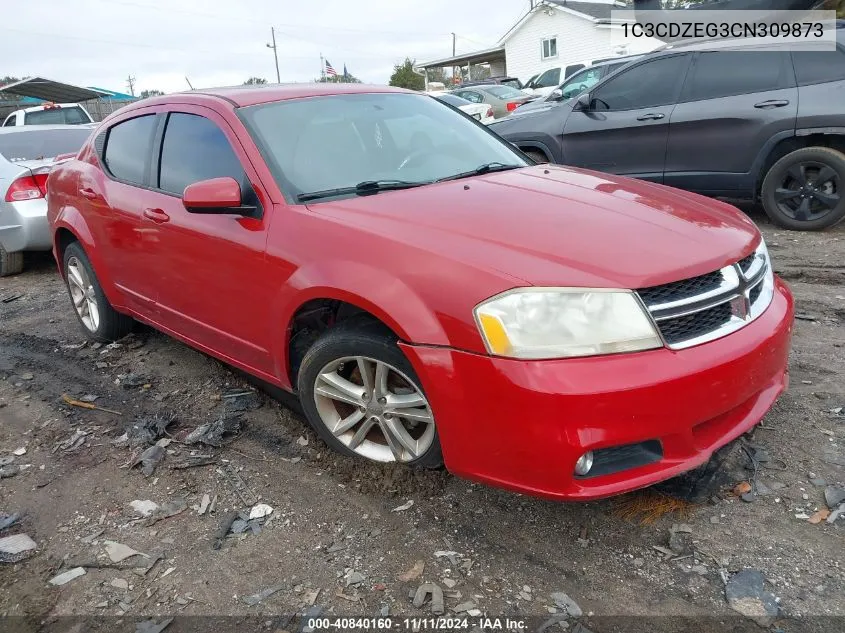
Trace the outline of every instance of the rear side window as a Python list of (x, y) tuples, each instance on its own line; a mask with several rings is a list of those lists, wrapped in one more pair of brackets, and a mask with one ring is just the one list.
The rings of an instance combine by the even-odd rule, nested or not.
[(796, 51), (792, 53), (796, 76), (799, 86), (845, 80), (845, 52), (838, 49), (834, 51)]
[(684, 101), (696, 101), (775, 90), (789, 87), (794, 84), (790, 77), (786, 54), (779, 51), (713, 51), (700, 53), (695, 60), (689, 74), (684, 91)]
[(145, 115), (116, 124), (109, 130), (103, 157), (106, 168), (116, 178), (134, 184), (141, 185), (145, 184), (145, 171), (156, 121), (156, 115)]
[(223, 131), (213, 122), (206, 118), (197, 115), (181, 113), (170, 113), (162, 147), (159, 175), (159, 188), (170, 193), (181, 195), (187, 186), (198, 181), (221, 177), (232, 177), (243, 186), (245, 179), (245, 172)]
[(17, 114), (11, 114), (7, 119), (4, 124), (4, 127), (11, 127), (15, 126), (16, 122)]
[(643, 63), (610, 78), (598, 87), (592, 96), (593, 108), (600, 110), (618, 111), (648, 108), (675, 104), (688, 62), (688, 55), (673, 55), (659, 58)]

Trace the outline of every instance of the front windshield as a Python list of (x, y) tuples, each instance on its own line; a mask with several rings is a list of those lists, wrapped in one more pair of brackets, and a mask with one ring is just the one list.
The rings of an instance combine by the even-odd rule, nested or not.
[(565, 82), (560, 88), (562, 94), (562, 98), (568, 99), (578, 95), (582, 92), (591, 88), (598, 82), (602, 74), (602, 70), (599, 66), (598, 68), (590, 68), (582, 71), (573, 76)]
[(286, 195), (292, 200), (309, 193), (347, 188), (369, 182), (394, 181), (425, 183), (475, 170), (486, 165), (522, 167), (528, 164), (511, 146), (492, 133), (437, 100), (424, 95), (397, 93), (366, 93), (325, 96), (281, 101), (242, 108), (239, 112)]

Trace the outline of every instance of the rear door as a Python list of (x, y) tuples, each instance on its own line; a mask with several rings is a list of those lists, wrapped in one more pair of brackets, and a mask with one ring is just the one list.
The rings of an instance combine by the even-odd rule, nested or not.
[[(161, 143), (154, 155), (152, 180), (156, 191), (147, 198), (146, 225), (156, 229), (158, 236), (151, 275), (160, 289), (157, 298), (161, 325), (187, 339), (258, 371), (273, 373), (269, 348), (273, 333), (270, 323), (270, 303), (266, 298), (276, 290), (266, 287), (264, 269), (270, 206), (256, 174), (234, 131), (218, 112), (199, 106), (181, 106), (168, 114)], [(259, 217), (188, 213), (181, 200), (185, 187), (198, 181), (228, 176), (240, 182), (244, 205), (259, 206)]]
[(94, 236), (94, 241), (101, 255), (101, 260), (107, 263), (109, 271), (97, 271), (98, 274), (108, 274), (123, 296), (127, 307), (134, 309), (147, 318), (154, 319), (157, 288), (156, 279), (150, 274), (152, 254), (157, 238), (155, 228), (143, 221), (144, 195), (149, 185), (149, 165), (154, 136), (159, 120), (154, 111), (143, 112), (121, 120), (102, 133), (102, 148), (99, 153), (104, 170), (88, 165), (80, 171), (78, 200)]
[(843, 128), (843, 104), (845, 104), (845, 41), (836, 51), (793, 51), (792, 56), (800, 94), (797, 122), (797, 129), (802, 130), (817, 130), (821, 128)]
[(669, 121), (689, 65), (690, 54), (675, 54), (642, 62), (603, 81), (590, 94), (591, 104), (589, 110), (574, 110), (567, 118), (563, 131), (563, 159), (566, 164), (617, 174), (632, 176), (656, 182), (662, 181), (669, 130)]
[(783, 134), (790, 135), (794, 131), (798, 106), (798, 94), (788, 51), (730, 50), (726, 51), (703, 51), (696, 54), (686, 80), (681, 97), (671, 116), (664, 183), (693, 191), (728, 194), (732, 191), (742, 192), (752, 187), (756, 176), (751, 172), (757, 157), (769, 141)]

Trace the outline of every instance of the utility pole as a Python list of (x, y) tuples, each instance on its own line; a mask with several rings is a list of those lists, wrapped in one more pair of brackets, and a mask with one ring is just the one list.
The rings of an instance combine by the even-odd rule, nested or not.
[(321, 75), (321, 82), (325, 81), (326, 77), (325, 70), (325, 66), (324, 59), (322, 53), (320, 53)]
[[(456, 33), (451, 33), (452, 37), (452, 57), (455, 57), (456, 53)], [(453, 64), (452, 71), (452, 82), (454, 86), (454, 81), (456, 73), (456, 68)]]
[(129, 75), (127, 79), (127, 85), (129, 89), (130, 93), (134, 98), (135, 95), (134, 89), (136, 78), (130, 75)]
[(274, 27), (271, 27), (271, 31), (272, 45), (268, 43), (267, 47), (273, 50), (274, 55), (276, 72), (277, 78), (277, 83), (281, 83), (280, 79), (279, 64), (278, 60), (277, 47), (275, 37)]

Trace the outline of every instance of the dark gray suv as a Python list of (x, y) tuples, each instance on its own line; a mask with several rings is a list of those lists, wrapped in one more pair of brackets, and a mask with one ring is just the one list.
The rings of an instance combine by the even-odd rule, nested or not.
[(829, 228), (845, 217), (845, 29), (837, 33), (837, 50), (794, 51), (775, 49), (756, 50), (746, 42), (675, 45), (646, 56), (606, 78), (576, 98), (493, 123), (488, 127), (540, 162), (560, 163), (644, 179), (712, 196), (761, 200), (768, 216), (779, 226), (803, 231)]

